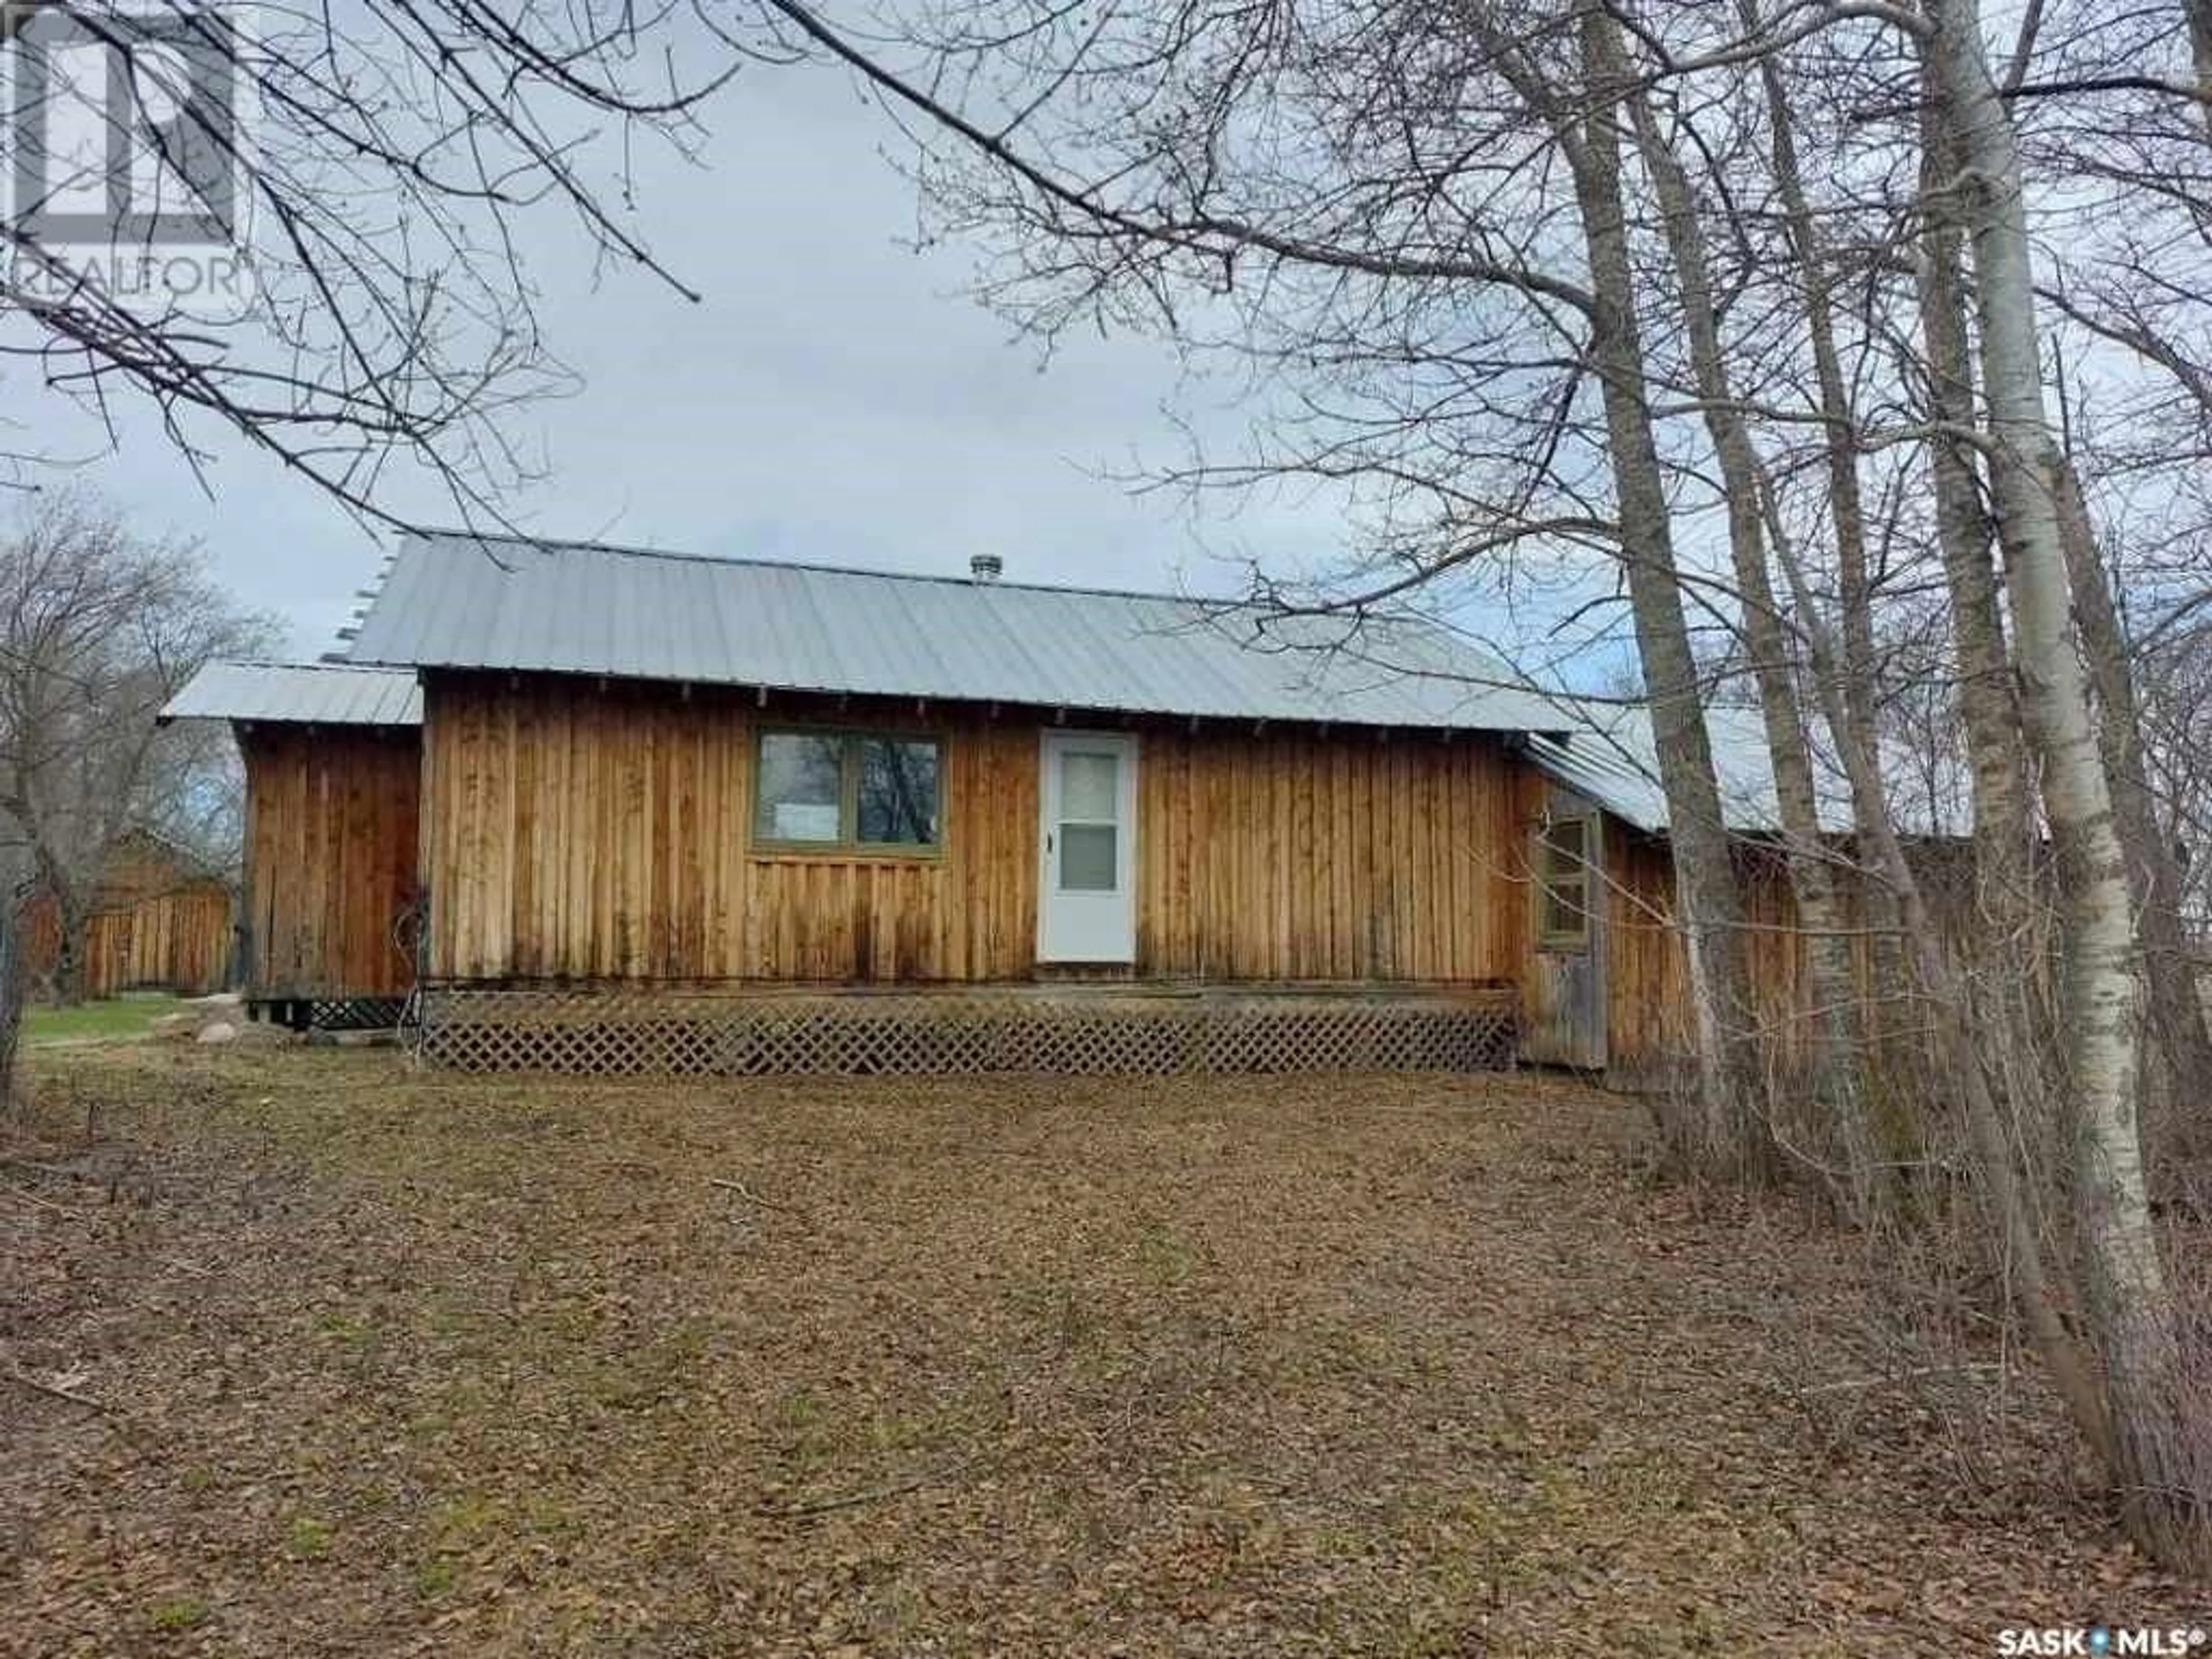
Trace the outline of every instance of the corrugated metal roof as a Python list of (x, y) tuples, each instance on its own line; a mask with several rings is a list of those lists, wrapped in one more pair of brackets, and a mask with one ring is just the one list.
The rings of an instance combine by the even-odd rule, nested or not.
[[(1668, 825), (1668, 806), (1659, 779), (1656, 744), (1647, 708), (1587, 702), (1570, 709), (1579, 716), (1569, 741), (1532, 737), (1528, 751), (1539, 768), (1559, 783), (1646, 833), (1662, 833)], [(1705, 715), (1728, 828), (1747, 835), (1778, 832), (1779, 816), (1761, 719), (1756, 710), (1708, 707)], [(1847, 810), (1832, 828), (1850, 828)]]
[[(1647, 708), (1563, 702), (1562, 708), (1580, 717), (1568, 742), (1541, 736), (1531, 738), (1527, 749), (1534, 763), (1553, 779), (1644, 831), (1663, 833), (1669, 822)], [(1741, 834), (1780, 834), (1780, 816), (1762, 717), (1755, 708), (1707, 707), (1705, 717), (1728, 828)], [(1882, 746), (1881, 768), (1891, 812), (1898, 829), (1909, 836), (1962, 837), (1972, 832), (1963, 763), (1957, 756), (1917, 756), (1899, 741)], [(1816, 744), (1813, 757), (1818, 816), (1824, 831), (1844, 835), (1855, 830), (1855, 817), (1849, 784), (1838, 764)]]
[(1372, 618), (1355, 630), (1341, 619), (1270, 617), (1254, 609), (1172, 597), (696, 557), (648, 550), (444, 534), (406, 537), (360, 622), (349, 654), (356, 662), (540, 672), (1219, 718), (1323, 720), (1364, 725), (1547, 732), (1569, 724), (1549, 697), (1516, 687), (1510, 670), (1440, 625), (1416, 617)]
[(413, 672), (341, 664), (283, 664), (216, 660), (205, 665), (161, 712), (163, 720), (202, 718), (270, 722), (344, 725), (419, 726), (422, 720), (422, 700)]

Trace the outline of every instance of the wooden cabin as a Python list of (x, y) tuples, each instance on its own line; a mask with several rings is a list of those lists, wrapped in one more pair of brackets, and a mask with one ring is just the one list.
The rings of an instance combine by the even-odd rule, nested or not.
[(416, 982), (418, 797), (422, 775), (421, 702), (412, 673), (343, 665), (211, 663), (165, 709), (163, 719), (219, 719), (230, 724), (242, 757), (246, 786), (241, 957), (245, 994), (254, 1010), (294, 1025), (392, 1025)]
[[(1662, 1072), (1683, 1050), (1685, 972), (1669, 917), (1663, 805), (1614, 726), (1520, 686), (1511, 671), (1442, 625), (1419, 618), (1283, 617), (1229, 604), (1002, 581), (992, 561), (960, 580), (703, 558), (605, 546), (447, 535), (405, 537), (354, 630), (350, 667), (247, 668), (179, 702), (178, 711), (232, 720), (248, 766), (249, 989), (267, 1002), (418, 994), (425, 1055), (456, 1064), (705, 1070), (1469, 1065), (1528, 1059), (1626, 1076)], [(1728, 766), (1759, 773), (1762, 747), (1723, 731), (1715, 745)], [(1772, 828), (1751, 776), (1739, 827), (1753, 838)], [(378, 712), (340, 719), (332, 701), (351, 696)]]
[(803, 1021), (837, 1052), (872, 1042), (867, 1065), (969, 1054), (988, 1025), (1002, 1063), (1061, 1063), (1071, 1042), (1132, 1054), (1100, 1022), (1146, 1030), (1146, 1070), (1200, 1048), (1255, 1065), (1328, 1059), (1510, 1060), (1530, 915), (1519, 847), (1540, 781), (1516, 750), (1529, 732), (1565, 729), (1550, 702), (1516, 689), (1501, 666), (1431, 623), (1296, 622), (1158, 596), (708, 560), (595, 546), (416, 537), (406, 541), (358, 626), (354, 659), (415, 669), (422, 689), (422, 975), (428, 1021), (507, 1033), (471, 1039), (521, 1061), (518, 1009), (593, 1028), (599, 1049), (634, 1057), (638, 1043), (603, 1035), (616, 1018), (670, 1028), (658, 1054), (728, 1048), (700, 1031), (705, 995), (726, 1024), (737, 993), (768, 1022)]
[[(133, 831), (120, 841), (103, 866), (87, 926), (82, 981), (84, 995), (101, 1000), (134, 990), (167, 990), (187, 995), (204, 995), (224, 988), (233, 955), (233, 894), (230, 881), (187, 850), (150, 831)], [(62, 943), (60, 909), (52, 893), (33, 884), (21, 898), (18, 915), (26, 970), (34, 994), (50, 994), (58, 969)]]

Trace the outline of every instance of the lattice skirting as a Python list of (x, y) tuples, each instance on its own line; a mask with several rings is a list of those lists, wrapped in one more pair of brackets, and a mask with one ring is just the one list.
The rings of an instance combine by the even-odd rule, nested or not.
[(398, 996), (303, 997), (255, 997), (249, 1000), (254, 1016), (298, 1031), (317, 1030), (328, 1031), (390, 1030), (402, 1024), (407, 999)]
[(1498, 1070), (1511, 1066), (1516, 1051), (1515, 998), (1510, 990), (1393, 998), (1342, 996), (938, 994), (717, 994), (592, 991), (427, 989), (420, 994), (418, 1054), (426, 1064), (474, 1072), (522, 1070), (602, 1073), (788, 1074), (1042, 1073), (1082, 1074)]
[(330, 1030), (392, 1030), (400, 1024), (407, 1000), (403, 997), (356, 997), (316, 1000), (312, 1006), (311, 1023), (314, 1029)]

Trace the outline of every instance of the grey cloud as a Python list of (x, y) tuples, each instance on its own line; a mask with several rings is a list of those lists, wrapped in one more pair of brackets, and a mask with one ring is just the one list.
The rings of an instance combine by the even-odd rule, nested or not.
[[(1173, 358), (1153, 342), (1076, 339), (1041, 374), (1036, 349), (959, 294), (971, 257), (958, 248), (919, 256), (897, 245), (915, 222), (910, 189), (880, 154), (890, 130), (835, 76), (779, 70), (743, 77), (713, 111), (705, 167), (650, 158), (637, 191), (640, 220), (668, 263), (707, 296), (696, 306), (629, 271), (595, 277), (573, 230), (532, 222), (526, 250), (552, 348), (584, 377), (579, 395), (523, 411), (515, 427), (547, 464), (550, 477), (511, 504), (521, 523), (546, 533), (916, 570), (959, 570), (973, 551), (997, 551), (1021, 577), (1152, 587), (1224, 583), (1171, 498), (1132, 501), (1122, 486), (1085, 471), (1180, 458), (1180, 442), (1158, 410), (1176, 386)], [(223, 580), (247, 600), (284, 614), (302, 651), (325, 645), (381, 551), (378, 540), (236, 439), (214, 435), (211, 502), (144, 411), (126, 410), (122, 448), (90, 469), (151, 530), (171, 528), (206, 539)], [(1236, 525), (1309, 559), (1334, 535), (1328, 514), (1294, 503)], [(86, 454), (101, 447), (98, 427), (43, 392), (37, 418), (57, 451)], [(425, 488), (402, 484), (402, 509), (450, 518)]]

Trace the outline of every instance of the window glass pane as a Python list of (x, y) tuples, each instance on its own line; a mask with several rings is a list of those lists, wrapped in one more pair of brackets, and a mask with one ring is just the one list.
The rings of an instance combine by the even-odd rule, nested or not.
[(857, 840), (865, 844), (935, 845), (939, 836), (939, 749), (934, 740), (866, 738), (859, 740), (860, 765)]
[(1589, 883), (1590, 820), (1585, 816), (1556, 818), (1543, 826), (1540, 840), (1539, 932), (1544, 939), (1560, 944), (1580, 943), (1590, 937)]
[(1586, 860), (1586, 819), (1577, 817), (1554, 821), (1545, 828), (1544, 838), (1548, 871), (1556, 877), (1571, 878), (1578, 873)]
[(839, 737), (768, 732), (760, 738), (755, 835), (764, 841), (835, 842), (841, 837), (842, 739)]
[(1553, 936), (1579, 936), (1586, 931), (1587, 924), (1585, 887), (1582, 880), (1556, 881), (1545, 890), (1542, 924), (1543, 933)]
[(1061, 817), (1066, 819), (1110, 823), (1117, 817), (1115, 800), (1118, 756), (1109, 754), (1061, 751)]
[(1060, 834), (1060, 888), (1065, 891), (1115, 891), (1118, 830), (1112, 824), (1062, 824)]

